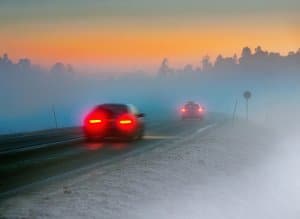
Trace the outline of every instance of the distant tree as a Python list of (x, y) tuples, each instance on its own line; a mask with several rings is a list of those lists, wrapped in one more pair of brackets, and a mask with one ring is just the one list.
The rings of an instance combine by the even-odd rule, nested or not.
[(16, 69), (13, 63), (9, 58), (7, 54), (6, 55), (6, 52), (0, 60), (0, 73), (3, 74), (11, 74), (16, 72)]
[(222, 63), (223, 59), (223, 57), (220, 53), (220, 55), (218, 55), (215, 61), (215, 66), (221, 63)]
[(18, 65), (20, 70), (22, 71), (23, 70), (27, 71), (28, 70), (31, 68), (31, 62), (30, 60), (25, 58), (26, 59), (20, 59), (17, 65)]
[(0, 64), (6, 64), (4, 65), (11, 64), (12, 64), (12, 62), (9, 58), (7, 54), (5, 53), (1, 59), (0, 60)]
[(214, 70), (221, 72), (232, 72), (234, 69), (237, 63), (237, 57), (229, 57), (223, 58), (223, 56), (222, 55), (218, 55), (215, 61), (214, 66)]
[(65, 73), (67, 71), (65, 65), (63, 63), (57, 62), (59, 63), (54, 64), (51, 69), (51, 72), (61, 74), (61, 73)]
[(286, 69), (288, 69), (293, 72), (298, 71), (299, 71), (300, 65), (300, 48), (298, 51), (294, 52), (295, 51), (290, 51), (286, 57), (284, 57), (284, 58), (281, 62), (285, 64), (286, 65)]
[(264, 53), (264, 52), (261, 47), (262, 46), (259, 46), (255, 48), (255, 54), (259, 54), (257, 55), (262, 54)]
[(248, 71), (252, 69), (252, 53), (250, 48), (249, 47), (245, 47), (242, 49), (241, 56), (239, 59), (239, 65), (242, 71)]
[(185, 64), (183, 71), (187, 73), (192, 73), (193, 71), (193, 66), (191, 64), (187, 64), (186, 66)]
[(4, 54), (3, 57), (3, 59), (2, 59), (4, 63), (6, 63), (10, 62), (10, 61), (7, 54)]
[(270, 58), (280, 58), (280, 56), (281, 58), (280, 53), (270, 52), (269, 55)]
[(251, 49), (249, 47), (245, 47), (242, 49), (241, 58), (247, 58), (251, 56), (252, 54)]
[(268, 56), (268, 52), (267, 51), (263, 51), (261, 47), (262, 46), (259, 46), (255, 48), (255, 53), (253, 54), (259, 58), (267, 57)]
[(159, 68), (158, 73), (159, 76), (165, 76), (170, 75), (173, 71), (169, 66), (169, 62), (167, 58), (164, 58)]
[(209, 56), (205, 56), (202, 58), (201, 65), (202, 63), (202, 68), (204, 72), (212, 70), (213, 65), (212, 64), (210, 60), (210, 57)]

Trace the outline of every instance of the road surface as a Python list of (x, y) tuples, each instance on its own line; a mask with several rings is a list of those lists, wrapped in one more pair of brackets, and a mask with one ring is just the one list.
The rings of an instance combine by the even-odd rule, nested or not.
[(0, 154), (0, 172), (1, 176), (0, 189), (0, 198), (12, 195), (27, 188), (34, 187), (47, 181), (65, 177), (69, 174), (76, 174), (90, 168), (108, 163), (135, 154), (142, 153), (188, 135), (198, 130), (204, 129), (223, 121), (220, 117), (213, 116), (203, 120), (199, 120), (181, 121), (175, 118), (153, 122), (148, 124), (145, 138), (141, 141), (131, 142), (119, 142), (118, 140), (108, 141), (101, 143), (86, 143), (78, 130), (62, 130), (61, 133), (54, 133), (49, 136), (45, 133), (36, 135), (22, 136), (15, 138), (6, 138), (2, 140)]
[(82, 142), (46, 149), (42, 157), (40, 151), (38, 156), (30, 154), (29, 164), (40, 157), (35, 166), (30, 167), (28, 171), (21, 171), (15, 176), (7, 177), (15, 186), (2, 187), (2, 199), (0, 203), (0, 218), (147, 218), (192, 218), (225, 219), (240, 218), (251, 219), (255, 218), (264, 219), (299, 218), (300, 182), (298, 175), (298, 168), (300, 164), (298, 157), (300, 139), (276, 134), (263, 128), (247, 123), (228, 124), (219, 118), (212, 117), (202, 121), (184, 121), (172, 120), (151, 124), (145, 140), (127, 144), (115, 142), (106, 142), (102, 144), (87, 144)]

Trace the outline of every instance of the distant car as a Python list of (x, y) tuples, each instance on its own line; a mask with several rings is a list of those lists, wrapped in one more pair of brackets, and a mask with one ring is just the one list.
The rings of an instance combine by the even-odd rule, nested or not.
[(85, 117), (83, 127), (84, 134), (87, 140), (102, 140), (106, 138), (117, 138), (121, 139), (128, 140), (142, 139), (144, 135), (145, 124), (144, 119), (145, 114), (139, 112), (135, 106), (128, 104), (114, 104), (109, 103), (96, 106), (89, 114)]
[(186, 119), (202, 119), (204, 116), (205, 112), (205, 108), (199, 104), (192, 101), (190, 101), (185, 104), (184, 105), (181, 109), (181, 117), (183, 120)]

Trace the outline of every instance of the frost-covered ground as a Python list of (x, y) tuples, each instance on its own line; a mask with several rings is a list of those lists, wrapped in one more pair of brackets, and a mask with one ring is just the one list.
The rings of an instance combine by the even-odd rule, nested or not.
[(30, 192), (24, 193), (8, 199), (0, 203), (0, 217), (15, 218), (145, 218), (196, 218), (233, 219), (300, 218), (300, 200), (299, 153), (300, 139), (293, 135), (275, 134), (271, 131), (253, 126), (239, 125), (234, 127), (226, 126), (217, 127), (180, 139), (175, 139), (164, 145), (137, 156), (127, 158), (105, 167), (90, 171), (81, 176), (69, 178)]

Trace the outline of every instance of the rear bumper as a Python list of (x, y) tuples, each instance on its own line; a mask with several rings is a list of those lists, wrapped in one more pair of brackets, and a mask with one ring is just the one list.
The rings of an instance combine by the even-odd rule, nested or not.
[(125, 132), (116, 128), (110, 128), (102, 130), (94, 130), (88, 129), (84, 127), (83, 130), (83, 132), (86, 138), (108, 138), (112, 137), (117, 138), (126, 138), (130, 137), (135, 136), (138, 130), (135, 130), (131, 132)]

